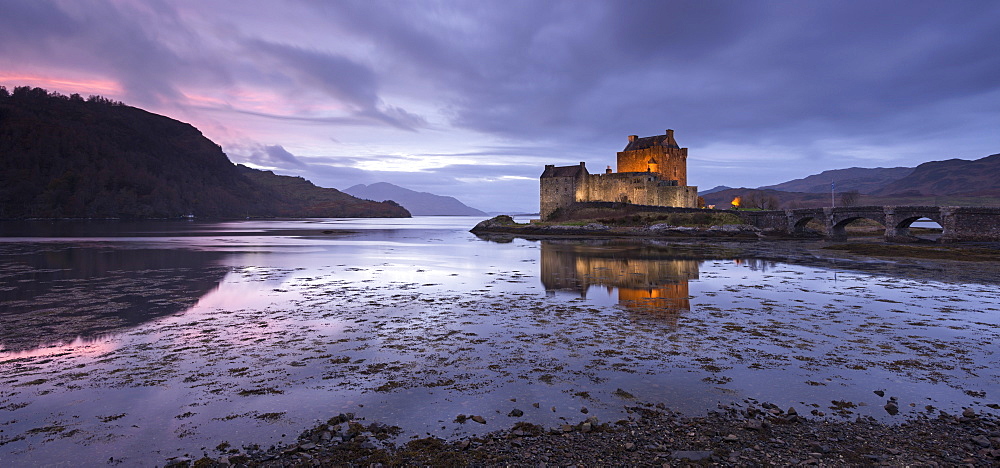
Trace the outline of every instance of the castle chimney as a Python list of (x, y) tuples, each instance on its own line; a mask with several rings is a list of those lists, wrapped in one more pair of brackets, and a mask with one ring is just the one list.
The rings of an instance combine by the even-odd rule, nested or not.
[(628, 140), (630, 143), (635, 141), (638, 139), (638, 135), (629, 135), (628, 138)]
[(585, 166), (585, 162), (580, 162), (580, 166), (583, 167)]
[(608, 165), (606, 171), (607, 174), (611, 174), (613, 171), (610, 165)]
[(674, 137), (674, 130), (670, 129), (667, 129), (666, 132), (668, 139), (673, 139)]

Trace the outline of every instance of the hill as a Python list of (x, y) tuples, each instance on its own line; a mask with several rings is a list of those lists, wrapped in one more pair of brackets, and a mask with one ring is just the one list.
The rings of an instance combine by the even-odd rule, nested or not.
[(732, 189), (732, 187), (721, 185), (720, 185), (713, 188), (698, 192), (699, 196), (702, 196), (718, 192), (725, 190)]
[(888, 184), (873, 192), (872, 195), (887, 196), (955, 196), (974, 197), (979, 196), (1000, 197), (1000, 153), (975, 160), (954, 159), (928, 162), (918, 166), (907, 176)]
[[(256, 186), (268, 190), (272, 201), (270, 209), (274, 216), (291, 217), (410, 217), (411, 213), (393, 200), (375, 202), (358, 198), (335, 189), (318, 187), (302, 177), (277, 175), (270, 171), (264, 171), (238, 165), (239, 172)], [(338, 213), (333, 216), (328, 213)]]
[(344, 192), (360, 198), (372, 200), (395, 200), (414, 215), (444, 215), (467, 216), (482, 216), (487, 214), (477, 209), (469, 207), (453, 197), (436, 195), (426, 192), (419, 192), (383, 182), (368, 185), (360, 184), (347, 188)]
[[(731, 188), (701, 192), (706, 204), (729, 208), (734, 198), (740, 197), (742, 208), (781, 209), (857, 205), (923, 205), (946, 206), (1000, 206), (1000, 169), (1000, 153), (975, 160), (954, 159), (928, 162), (913, 168), (853, 168), (828, 171), (779, 184), (757, 188)], [(833, 201), (830, 194), (830, 183), (836, 181), (836, 191)]]
[(770, 189), (791, 192), (818, 193), (830, 193), (832, 183), (836, 182), (836, 191), (856, 191), (863, 194), (872, 193), (891, 183), (907, 176), (914, 171), (914, 168), (903, 167), (887, 168), (863, 168), (854, 167), (846, 169), (830, 170), (803, 178), (769, 186), (759, 187), (763, 190)]
[(302, 179), (275, 175), (268, 172), (238, 167), (229, 160), (220, 147), (191, 125), (96, 96), (85, 99), (77, 95), (65, 96), (39, 88), (19, 87), (10, 92), (0, 86), (0, 218), (170, 218), (190, 214), (210, 218), (275, 217), (409, 217), (407, 210), (391, 202), (377, 203), (358, 199), (333, 189), (321, 189)]

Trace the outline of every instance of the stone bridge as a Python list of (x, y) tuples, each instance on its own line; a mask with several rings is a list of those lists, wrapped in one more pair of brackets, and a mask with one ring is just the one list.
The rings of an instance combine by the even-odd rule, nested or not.
[(855, 207), (799, 209), (780, 211), (734, 211), (746, 222), (762, 229), (793, 234), (804, 233), (806, 224), (813, 219), (824, 224), (824, 235), (834, 239), (847, 237), (846, 226), (857, 219), (871, 219), (885, 226), (885, 239), (892, 241), (911, 241), (915, 239), (909, 232), (910, 225), (919, 219), (926, 218), (937, 222), (942, 228), (941, 242), (974, 241), (1000, 241), (1000, 208), (980, 207), (891, 206), (859, 206)]

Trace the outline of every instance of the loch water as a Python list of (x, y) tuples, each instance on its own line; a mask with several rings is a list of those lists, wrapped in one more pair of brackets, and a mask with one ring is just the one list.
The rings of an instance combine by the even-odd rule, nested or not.
[[(467, 231), (480, 219), (463, 217), (419, 217), (411, 219), (337, 219), (213, 222), (193, 221), (0, 223), (0, 466), (125, 464), (154, 466), (174, 457), (220, 456), (219, 443), (235, 447), (292, 443), (300, 432), (341, 412), (402, 428), (401, 440), (426, 434), (452, 439), (507, 428), (520, 420), (552, 427), (596, 416), (603, 423), (626, 418), (628, 407), (652, 402), (693, 415), (750, 399), (791, 407), (808, 417), (838, 419), (868, 416), (888, 422), (960, 412), (964, 406), (993, 413), (1000, 409), (1000, 297), (996, 281), (956, 281), (912, 276), (886, 260), (876, 271), (839, 263), (768, 259), (748, 253), (747, 242), (617, 239), (527, 239), (473, 235)], [(899, 401), (900, 414), (888, 414), (882, 407), (890, 396)], [(486, 424), (455, 421), (459, 414), (484, 416)]]

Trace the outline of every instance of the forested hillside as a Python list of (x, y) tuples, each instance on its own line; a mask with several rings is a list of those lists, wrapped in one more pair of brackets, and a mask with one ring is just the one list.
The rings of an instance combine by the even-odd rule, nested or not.
[(0, 86), (0, 218), (56, 217), (85, 218), (167, 218), (193, 214), (199, 217), (217, 218), (290, 216), (313, 217), (409, 217), (409, 212), (392, 202), (377, 203), (358, 199), (333, 189), (323, 189), (296, 177), (296, 190), (285, 190), (276, 175), (247, 168), (241, 169), (231, 162), (219, 147), (191, 125), (96, 96), (85, 99), (78, 95), (65, 96), (39, 88), (17, 87), (11, 92)]

